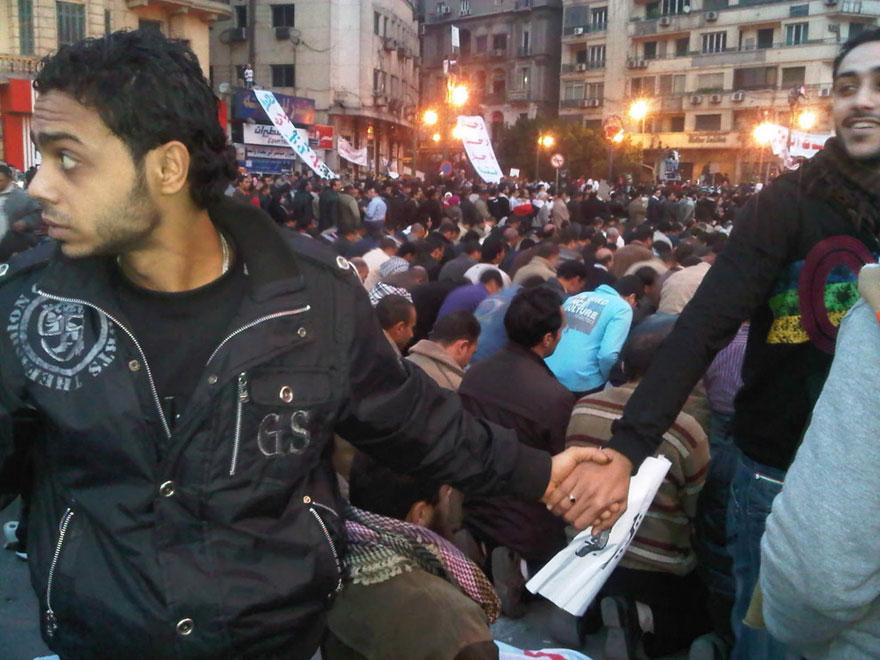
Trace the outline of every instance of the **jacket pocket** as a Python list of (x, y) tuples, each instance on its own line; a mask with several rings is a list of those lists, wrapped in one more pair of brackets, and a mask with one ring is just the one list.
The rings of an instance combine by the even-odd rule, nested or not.
[(326, 548), (332, 558), (335, 569), (336, 582), (332, 592), (327, 595), (329, 599), (342, 590), (343, 586), (343, 566), (339, 549), (331, 534), (330, 527), (323, 516), (331, 516), (337, 519), (339, 524), (345, 524), (339, 518), (339, 514), (333, 509), (314, 500), (308, 496), (304, 496), (303, 501), (308, 508), (309, 514), (319, 529)]
[(46, 606), (44, 617), (46, 633), (49, 638), (54, 637), (59, 627), (58, 619), (53, 608), (53, 591), (59, 565), (74, 516), (74, 512), (69, 506), (65, 511), (59, 523), (59, 534), (49, 566), (45, 596)]

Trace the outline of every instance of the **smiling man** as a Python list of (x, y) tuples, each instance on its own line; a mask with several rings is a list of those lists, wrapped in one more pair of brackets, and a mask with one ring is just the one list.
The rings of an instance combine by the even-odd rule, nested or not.
[[(40, 66), (32, 128), (43, 162), (29, 191), (41, 202), (51, 242), (0, 267), (0, 507), (15, 495), (21, 456), (30, 450), (36, 465), (29, 533), (30, 570), (39, 599), (43, 638), (61, 657), (214, 658), (262, 657), (310, 658), (323, 639), (325, 612), (342, 583), (343, 524), (329, 448), (335, 432), (389, 467), (477, 494), (502, 494), (544, 500), (580, 460), (606, 460), (598, 450), (554, 456), (520, 444), (514, 434), (464, 414), (458, 399), (394, 357), (350, 263), (310, 240), (280, 229), (259, 209), (224, 199), (223, 192), (235, 173), (214, 97), (189, 46), (152, 31), (133, 31), (63, 46)], [(12, 432), (11, 416), (22, 409), (43, 417), (45, 432), (28, 446)]]
[[(773, 498), (778, 494), (829, 369), (837, 326), (848, 309), (857, 301), (856, 275), (862, 263), (875, 260), (880, 248), (880, 31), (872, 28), (844, 45), (833, 66), (833, 115), (837, 136), (829, 140), (822, 151), (798, 170), (783, 175), (750, 200), (738, 216), (731, 237), (627, 405), (623, 417), (615, 425), (610, 448), (620, 454), (606, 467), (581, 466), (576, 472), (586, 490), (573, 494), (592, 503), (583, 512), (585, 519), (626, 498), (631, 468), (637, 468), (646, 456), (651, 455), (717, 352), (734, 336), (743, 321), (751, 319), (741, 390), (735, 402), (734, 434), (740, 454), (728, 512), (728, 529), (736, 534), (729, 551), (733, 554), (736, 597), (732, 619), (736, 638), (734, 658), (783, 658), (786, 650), (766, 632), (745, 627), (742, 622), (758, 576), (760, 540)], [(558, 512), (568, 508), (562, 492), (571, 492), (564, 483), (555, 502)]]

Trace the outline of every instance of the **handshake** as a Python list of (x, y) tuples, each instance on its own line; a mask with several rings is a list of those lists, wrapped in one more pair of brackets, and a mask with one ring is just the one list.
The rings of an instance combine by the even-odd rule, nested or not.
[(571, 447), (552, 457), (550, 482), (541, 501), (555, 514), (562, 517), (579, 531), (591, 527), (594, 535), (606, 529), (610, 529), (626, 508), (632, 464), (627, 458), (615, 450), (584, 447)]

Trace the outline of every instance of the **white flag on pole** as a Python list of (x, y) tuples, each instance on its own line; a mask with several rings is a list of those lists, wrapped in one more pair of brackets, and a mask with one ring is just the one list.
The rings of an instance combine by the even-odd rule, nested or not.
[(457, 128), (464, 147), (473, 167), (484, 182), (498, 183), (504, 175), (497, 161), (483, 118), (479, 116), (459, 116), (457, 120)]

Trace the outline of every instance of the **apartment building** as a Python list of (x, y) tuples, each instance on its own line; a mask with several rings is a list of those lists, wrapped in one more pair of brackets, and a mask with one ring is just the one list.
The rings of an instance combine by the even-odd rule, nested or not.
[[(470, 87), (472, 102), (471, 110), (482, 115), (493, 133), (499, 126), (513, 124), (520, 118), (553, 117), (557, 115), (559, 88), (559, 58), (562, 6), (561, 0), (424, 0), (422, 35), (422, 97), (425, 104), (442, 103), (446, 82), (445, 61), (454, 60), (451, 70)], [(459, 29), (460, 48), (453, 50), (451, 38), (453, 24)]]
[[(877, 23), (880, 12), (879, 0), (638, 0), (589, 2), (565, 0), (564, 16), (560, 113), (566, 119), (598, 127), (609, 115), (621, 116), (634, 141), (644, 148), (646, 169), (657, 176), (670, 149), (680, 152), (680, 172), (683, 179), (717, 180), (724, 176), (735, 182), (753, 179), (765, 157), (751, 137), (755, 126), (765, 120), (797, 127), (799, 115), (808, 109), (816, 119), (812, 132), (831, 132), (831, 64), (844, 40)], [(636, 122), (627, 115), (632, 101), (647, 100), (648, 115)]]
[(219, 18), (231, 15), (228, 2), (216, 0), (0, 0), (0, 159), (24, 171), (35, 163), (36, 156), (30, 141), (30, 118), (34, 101), (31, 82), (40, 58), (54, 51), (60, 46), (91, 36), (98, 36), (120, 29), (157, 29), (172, 37), (188, 40), (207, 74), (209, 25)]
[(241, 159), (260, 171), (282, 171), (303, 165), (292, 160), (292, 151), (264, 130), (254, 130), (252, 126), (269, 123), (244, 87), (243, 72), (246, 64), (252, 64), (255, 85), (274, 91), (295, 124), (309, 133), (313, 147), (332, 169), (357, 167), (346, 161), (340, 162), (336, 146), (337, 137), (344, 137), (355, 149), (367, 148), (367, 169), (384, 172), (389, 169), (406, 172), (412, 156), (412, 126), (418, 110), (418, 71), (419, 39), (416, 9), (411, 0), (328, 0), (304, 2), (285, 0), (232, 0), (232, 18), (215, 23), (211, 32), (211, 80), (215, 89), (231, 98), (231, 132)]

